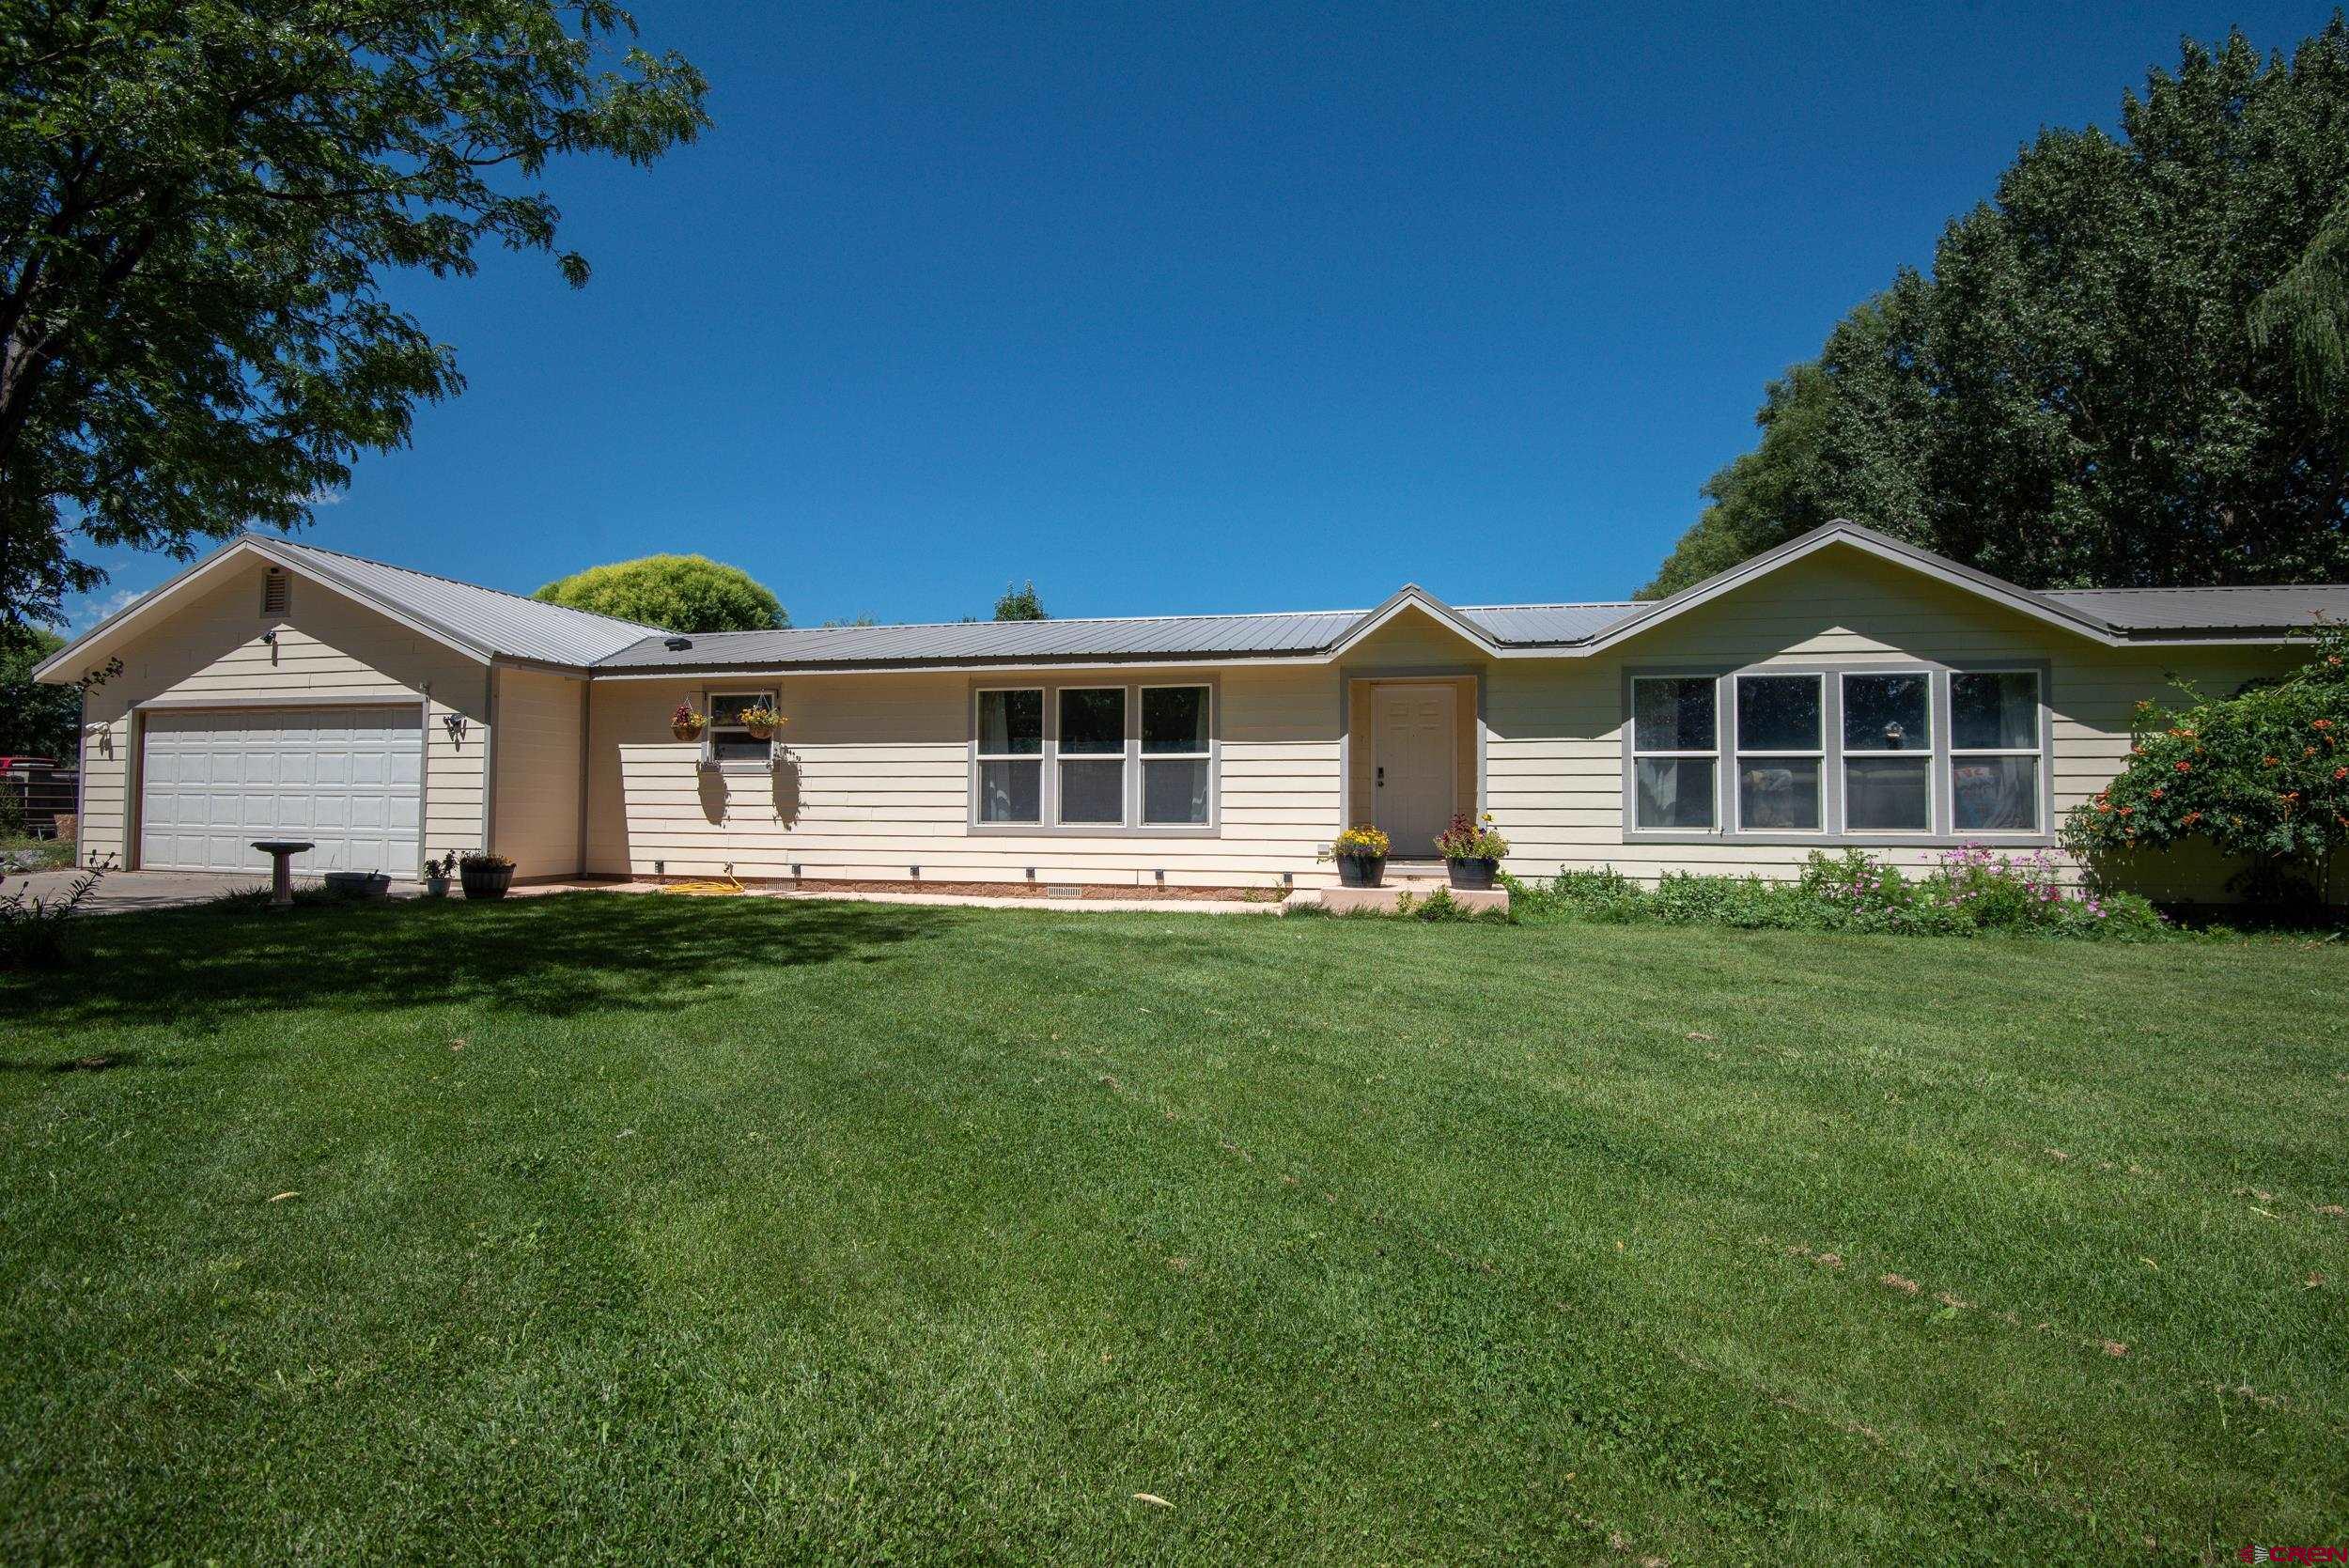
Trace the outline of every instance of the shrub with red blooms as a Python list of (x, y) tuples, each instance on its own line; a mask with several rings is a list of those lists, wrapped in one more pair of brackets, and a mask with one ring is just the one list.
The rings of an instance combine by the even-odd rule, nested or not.
[(2224, 698), (2211, 699), (2182, 683), (2190, 705), (2174, 710), (2141, 703), (2135, 718), (2130, 760), (2108, 788), (2072, 811), (2062, 830), (2063, 846), (2091, 863), (2201, 836), (2252, 863), (2240, 881), (2254, 895), (2307, 883), (2322, 889), (2331, 859), (2349, 837), (2349, 629), (2320, 622), (2310, 661), (2281, 680), (2253, 686)]

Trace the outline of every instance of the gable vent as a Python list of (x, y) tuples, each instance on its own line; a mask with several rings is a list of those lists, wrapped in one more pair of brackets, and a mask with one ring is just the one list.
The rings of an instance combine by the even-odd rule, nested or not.
[(265, 575), (262, 597), (261, 613), (270, 616), (283, 616), (288, 613), (290, 578), (283, 569), (272, 567)]

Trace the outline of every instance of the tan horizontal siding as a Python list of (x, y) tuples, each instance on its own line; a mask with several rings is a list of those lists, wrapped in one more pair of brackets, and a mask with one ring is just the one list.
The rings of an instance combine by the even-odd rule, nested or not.
[[(86, 714), (93, 729), (84, 737), (85, 810), (81, 846), (128, 864), (135, 774), (132, 708), (150, 700), (316, 699), (321, 706), (361, 697), (430, 698), (423, 816), (426, 848), (474, 847), (483, 843), (481, 771), (488, 733), (483, 665), (341, 595), (303, 579), (292, 582), (288, 614), (265, 618), (261, 613), (263, 566), (252, 561), (189, 597), (122, 649), (123, 673), (91, 691)], [(451, 712), (466, 715), (470, 732), (462, 743), (452, 738), (440, 720)], [(277, 632), (273, 646), (260, 639), (271, 629)]]
[(916, 865), (925, 878), (987, 881), (1070, 881), (1178, 885), (1277, 885), (1284, 872), (1307, 886), (1329, 876), (1315, 857), (1333, 831), (1338, 759), (1334, 675), (1324, 670), (1153, 670), (1137, 682), (1218, 681), (1221, 831), (1217, 836), (973, 832), (968, 824), (970, 676), (924, 674), (783, 677), (775, 682), (787, 760), (773, 775), (702, 770), (699, 743), (678, 743), (669, 733), (669, 713), (681, 701), (702, 709), (711, 688), (696, 681), (603, 683), (594, 687), (588, 855), (592, 869), (606, 874), (709, 873), (728, 864), (743, 876), (906, 879)]

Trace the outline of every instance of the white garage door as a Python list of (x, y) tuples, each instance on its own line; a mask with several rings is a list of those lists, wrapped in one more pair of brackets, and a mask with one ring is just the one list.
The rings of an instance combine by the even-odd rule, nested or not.
[(419, 858), (422, 761), (421, 714), (414, 706), (361, 706), (179, 712), (149, 711), (145, 720), (140, 861), (143, 868), (179, 870), (267, 870), (270, 858), (250, 847), (254, 841), (272, 838), (312, 841), (317, 848), (293, 860), (297, 873), (359, 869), (413, 877)]

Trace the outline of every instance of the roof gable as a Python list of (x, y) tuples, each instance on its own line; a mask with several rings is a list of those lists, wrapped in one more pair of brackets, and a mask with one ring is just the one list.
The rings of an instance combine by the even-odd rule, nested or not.
[(546, 603), (496, 590), (267, 536), (244, 533), (169, 579), (44, 660), (35, 671), (35, 679), (58, 682), (161, 619), (199, 588), (240, 562), (257, 558), (358, 601), (433, 642), (484, 662), (502, 658), (582, 669), (659, 632), (655, 629)]
[(2093, 612), (2022, 587), (1846, 520), (1834, 520), (1620, 619), (1588, 640), (1577, 651), (1591, 654), (1650, 631), (1699, 607), (1747, 587), (1789, 566), (1832, 548), (1849, 548), (1909, 569), (2037, 620), (2096, 642), (2110, 644), (2123, 641), (2110, 622)]

